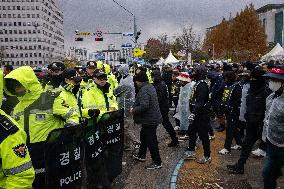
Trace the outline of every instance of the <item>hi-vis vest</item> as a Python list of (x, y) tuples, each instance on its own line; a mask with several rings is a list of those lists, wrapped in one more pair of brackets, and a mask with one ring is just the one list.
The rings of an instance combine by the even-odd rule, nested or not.
[(232, 94), (233, 91), (238, 84), (239, 86), (239, 83), (236, 83), (230, 86), (227, 86), (226, 84), (223, 94), (222, 101), (222, 105), (226, 107), (226, 108), (230, 108), (230, 101)]

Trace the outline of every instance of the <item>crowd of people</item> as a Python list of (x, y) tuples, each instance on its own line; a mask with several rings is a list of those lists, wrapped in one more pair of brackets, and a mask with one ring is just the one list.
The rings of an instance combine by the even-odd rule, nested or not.
[[(46, 80), (39, 80), (31, 67), (25, 66), (15, 69), (8, 65), (4, 67), (4, 76), (0, 76), (0, 90), (4, 92), (0, 123), (1, 127), (0, 144), (2, 172), (0, 176), (0, 187), (7, 188), (43, 188), (45, 181), (44, 158), (44, 144), (50, 132), (59, 128), (76, 126), (89, 119), (99, 120), (104, 113), (124, 109), (124, 152), (131, 151), (138, 148), (138, 153), (133, 153), (133, 158), (138, 161), (145, 162), (148, 148), (153, 162), (144, 168), (151, 170), (162, 168), (162, 159), (160, 155), (157, 134), (157, 127), (161, 124), (170, 137), (168, 147), (173, 148), (179, 146), (180, 141), (187, 141), (188, 145), (184, 154), (184, 160), (196, 160), (196, 144), (201, 141), (204, 152), (204, 156), (196, 161), (201, 164), (207, 164), (212, 161), (210, 143), (215, 137), (214, 132), (220, 132), (227, 131), (223, 149), (217, 149), (220, 155), (227, 155), (233, 150), (240, 150), (240, 158), (234, 165), (227, 165), (228, 172), (236, 174), (244, 174), (244, 166), (251, 153), (256, 156), (266, 157), (263, 169), (264, 189), (276, 189), (276, 180), (280, 176), (284, 161), (284, 66), (276, 62), (232, 64), (225, 63), (219, 64), (197, 64), (185, 66), (178, 66), (166, 65), (162, 67), (157, 66), (125, 65), (115, 68), (100, 61), (89, 61), (85, 69), (81, 67), (68, 68), (61, 62), (54, 62), (49, 65)], [(136, 130), (140, 130), (140, 137), (136, 136)], [(174, 114), (172, 118), (168, 112), (172, 110)], [(253, 150), (256, 144), (258, 148)]]

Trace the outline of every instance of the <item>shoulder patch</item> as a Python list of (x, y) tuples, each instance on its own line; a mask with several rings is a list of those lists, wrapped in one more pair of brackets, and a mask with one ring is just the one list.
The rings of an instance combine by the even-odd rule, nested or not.
[(0, 115), (0, 143), (5, 140), (8, 136), (17, 132), (18, 131), (18, 127), (6, 116), (4, 115)]
[(25, 158), (27, 153), (27, 149), (26, 145), (22, 143), (23, 144), (20, 144), (12, 148), (14, 152), (17, 156), (21, 158)]

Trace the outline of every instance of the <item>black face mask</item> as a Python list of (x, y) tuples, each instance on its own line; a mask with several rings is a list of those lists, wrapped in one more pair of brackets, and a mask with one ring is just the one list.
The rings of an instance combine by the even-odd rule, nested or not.
[(63, 80), (62, 74), (58, 75), (53, 75), (51, 78), (51, 84), (55, 87), (59, 87), (61, 83)]
[(264, 79), (260, 79), (256, 80), (251, 80), (250, 83), (250, 87), (251, 91), (256, 91), (260, 89), (266, 85), (266, 83)]
[(72, 92), (76, 97), (76, 95), (78, 92), (80, 88), (80, 85), (74, 85), (73, 90), (72, 88)]

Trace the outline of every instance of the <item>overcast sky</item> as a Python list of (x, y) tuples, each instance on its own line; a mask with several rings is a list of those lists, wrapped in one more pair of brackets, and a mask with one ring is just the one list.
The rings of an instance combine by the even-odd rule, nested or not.
[[(247, 5), (253, 3), (257, 8), (270, 3), (283, 3), (283, 0), (115, 0), (136, 15), (138, 28), (142, 33), (139, 42), (144, 44), (151, 37), (157, 37), (166, 33), (172, 39), (175, 34), (179, 33), (182, 27), (187, 25), (192, 24), (198, 34), (204, 35), (206, 28), (218, 24), (223, 17), (228, 18), (232, 14), (233, 16)], [(93, 32), (100, 30), (104, 32), (129, 32), (133, 31), (133, 17), (116, 4), (111, 0), (63, 0), (65, 39), (66, 47), (74, 46), (79, 47), (84, 47), (94, 51), (99, 50), (106, 49), (108, 44), (113, 43), (118, 48), (123, 43), (131, 42), (131, 39), (126, 37), (123, 38), (119, 35), (104, 35), (104, 42), (96, 42), (93, 37), (84, 40), (84, 42), (74, 42), (75, 30)]]

